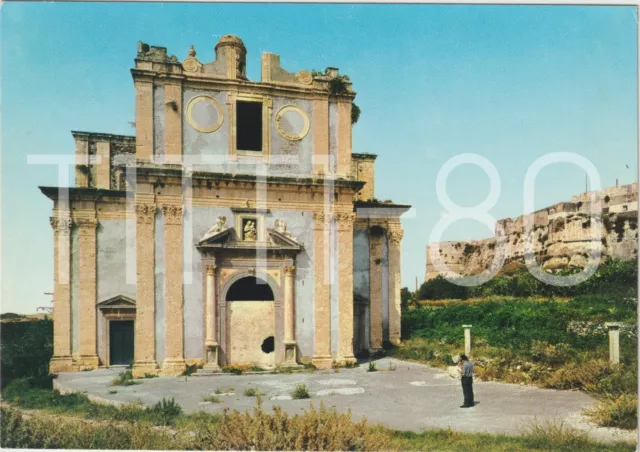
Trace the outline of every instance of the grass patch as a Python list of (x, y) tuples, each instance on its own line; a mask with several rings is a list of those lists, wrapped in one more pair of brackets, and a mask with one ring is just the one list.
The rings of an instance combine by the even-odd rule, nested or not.
[(264, 394), (260, 392), (257, 388), (247, 388), (243, 391), (243, 395), (249, 397), (254, 397), (264, 395)]
[(119, 373), (117, 377), (112, 380), (111, 385), (116, 386), (129, 386), (134, 385), (142, 383), (134, 380), (131, 371), (125, 371)]
[(236, 375), (240, 375), (243, 373), (243, 369), (233, 366), (223, 366), (222, 371), (224, 373), (230, 373)]
[(373, 372), (377, 371), (377, 366), (376, 362), (372, 361), (370, 361), (368, 365), (367, 372)]
[(214, 395), (206, 395), (202, 397), (202, 401), (204, 402), (215, 403), (221, 403), (222, 401), (220, 398)]
[(637, 395), (629, 394), (624, 394), (617, 396), (608, 396), (598, 401), (597, 405), (592, 409), (585, 410), (585, 414), (589, 416), (599, 425), (607, 427), (616, 427), (626, 429), (633, 429), (637, 428), (637, 420), (638, 400)]
[(250, 367), (250, 371), (257, 372), (263, 372), (267, 370), (262, 367), (258, 366), (256, 366), (255, 365)]
[(306, 385), (302, 384), (296, 386), (295, 390), (291, 393), (292, 398), (295, 399), (306, 399), (310, 398), (310, 394)]
[(221, 394), (227, 394), (234, 393), (234, 388), (228, 387), (230, 388), (216, 388), (214, 392), (214, 393), (218, 395)]

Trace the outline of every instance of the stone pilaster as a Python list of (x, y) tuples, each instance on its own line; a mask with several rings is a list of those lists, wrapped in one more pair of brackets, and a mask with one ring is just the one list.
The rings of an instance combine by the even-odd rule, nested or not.
[(89, 187), (89, 143), (86, 137), (82, 137), (74, 136), (75, 140), (75, 157), (76, 161), (75, 172), (75, 183), (76, 187)]
[(183, 214), (183, 209), (181, 205), (170, 204), (161, 206), (164, 216), (165, 283), (165, 294), (166, 306), (165, 310), (166, 322), (165, 331), (166, 329), (165, 357), (162, 368), (162, 373), (170, 375), (181, 374), (186, 368), (184, 357), (184, 327), (183, 323), (184, 315), (183, 284), (183, 228), (182, 224)]
[(295, 299), (294, 288), (295, 266), (284, 266), (284, 306), (285, 328), (284, 334), (285, 356), (283, 365), (288, 366), (297, 366), (295, 332)]
[(136, 98), (136, 159), (150, 161), (153, 157), (153, 82), (150, 80), (135, 80)]
[(100, 141), (96, 143), (96, 154), (97, 158), (95, 174), (96, 174), (95, 188), (104, 189), (110, 189), (111, 181), (110, 141)]
[(401, 328), (401, 242), (403, 235), (403, 231), (397, 227), (391, 226), (387, 233), (388, 241), (388, 256), (389, 262), (388, 266), (389, 282), (388, 286), (389, 292), (388, 301), (389, 299), (389, 341), (394, 345), (400, 344)]
[(207, 264), (206, 267), (206, 318), (206, 337), (205, 341), (206, 353), (206, 363), (204, 368), (210, 370), (219, 370), (218, 357), (218, 352), (217, 331), (216, 327), (217, 319), (216, 312), (217, 308), (216, 303), (216, 264)]
[(383, 341), (382, 299), (383, 259), (383, 230), (377, 226), (369, 230), (369, 260), (370, 310), (370, 343), (369, 347), (371, 352), (376, 352), (382, 349)]
[(73, 371), (73, 366), (71, 351), (71, 331), (70, 264), (70, 237), (72, 222), (68, 212), (64, 212), (50, 218), (50, 222), (54, 232), (54, 310), (53, 315), (54, 321), (53, 356), (50, 362), (50, 373)]
[(99, 366), (99, 358), (97, 354), (97, 330), (96, 307), (97, 301), (96, 246), (96, 236), (97, 220), (93, 211), (84, 217), (75, 218), (75, 222), (78, 228), (79, 254), (79, 323), (80, 327), (79, 338), (79, 353), (78, 364), (81, 369), (93, 369)]
[(328, 172), (329, 152), (329, 106), (328, 101), (325, 97), (324, 99), (315, 99), (313, 102), (313, 137), (314, 141), (313, 152), (313, 173), (317, 175), (320, 174), (325, 174)]
[(338, 354), (337, 361), (341, 363), (356, 362), (353, 351), (353, 227), (356, 215), (350, 211), (349, 213), (340, 213), (336, 215), (337, 223), (338, 257), (338, 307), (339, 313)]
[(135, 344), (135, 362), (133, 368), (133, 376), (142, 376), (146, 373), (157, 373), (158, 366), (155, 357), (155, 240), (154, 236), (156, 205), (152, 203), (145, 203), (137, 202), (136, 207), (137, 220), (136, 227), (136, 264), (137, 272), (136, 295)]
[(331, 288), (329, 283), (330, 261), (330, 231), (332, 215), (322, 212), (314, 212), (314, 329), (315, 347), (312, 362), (317, 368), (331, 368), (332, 364), (331, 349)]
[(180, 163), (182, 159), (182, 87), (181, 83), (170, 82), (165, 82), (164, 89), (165, 115), (165, 161), (168, 163)]
[(352, 135), (351, 112), (352, 106), (351, 101), (337, 101), (337, 108), (338, 134), (337, 172), (338, 176), (347, 177), (351, 175), (352, 143)]

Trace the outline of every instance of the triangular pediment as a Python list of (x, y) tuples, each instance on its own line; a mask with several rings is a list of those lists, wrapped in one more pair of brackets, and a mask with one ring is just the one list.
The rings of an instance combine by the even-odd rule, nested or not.
[(277, 246), (287, 247), (288, 248), (290, 247), (302, 249), (304, 247), (299, 243), (291, 236), (283, 234), (278, 231), (274, 229), (267, 229), (270, 238), (272, 243)]
[(123, 295), (119, 295), (98, 303), (98, 306), (102, 308), (119, 307), (126, 307), (135, 308), (136, 306), (135, 300)]
[(205, 234), (198, 243), (198, 246), (218, 244), (226, 242), (229, 234), (230, 229), (226, 229), (221, 231), (212, 233)]

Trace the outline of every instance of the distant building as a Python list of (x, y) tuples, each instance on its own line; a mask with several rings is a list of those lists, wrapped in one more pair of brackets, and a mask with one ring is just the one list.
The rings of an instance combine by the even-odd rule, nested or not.
[(54, 351), (51, 372), (92, 369), (133, 362), (134, 376), (148, 373), (181, 374), (188, 364), (198, 364), (213, 372), (223, 365), (293, 366), (307, 362), (323, 367), (355, 361), (354, 354), (379, 350), (385, 340), (397, 344), (400, 339), (400, 242), (403, 234), (399, 217), (409, 206), (374, 200), (374, 155), (352, 153), (352, 103), (355, 96), (348, 77), (329, 67), (322, 73), (303, 71), (290, 73), (281, 67), (279, 55), (264, 53), (261, 83), (246, 78), (246, 49), (241, 39), (227, 34), (215, 45), (215, 61), (203, 64), (192, 47), (184, 62), (167, 54), (166, 48), (140, 44), (132, 73), (136, 94), (136, 137), (74, 131), (77, 164), (74, 188), (41, 187), (42, 192), (54, 201), (53, 215), (55, 268)]

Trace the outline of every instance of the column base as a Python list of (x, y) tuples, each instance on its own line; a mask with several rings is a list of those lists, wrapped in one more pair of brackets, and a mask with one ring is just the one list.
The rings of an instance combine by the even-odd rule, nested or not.
[(332, 357), (329, 355), (317, 355), (312, 358), (312, 364), (316, 367), (320, 369), (330, 369), (332, 368), (333, 362)]
[(78, 369), (82, 371), (87, 370), (93, 370), (98, 368), (100, 363), (98, 355), (80, 355), (77, 361), (76, 365)]
[(49, 368), (49, 372), (53, 374), (61, 372), (70, 372), (75, 370), (73, 359), (71, 355), (65, 356), (53, 356), (50, 361)]
[(219, 371), (220, 367), (218, 363), (218, 343), (211, 343), (207, 345), (206, 363), (203, 367), (203, 370), (210, 371)]
[(164, 360), (160, 373), (161, 375), (172, 376), (179, 376), (183, 374), (187, 367), (185, 360), (182, 358), (169, 358)]
[(349, 356), (340, 357), (336, 360), (337, 364), (342, 365), (348, 364), (352, 364), (357, 362), (357, 360), (354, 355), (347, 355)]
[(284, 358), (284, 362), (279, 366), (282, 367), (288, 368), (295, 367), (301, 367), (297, 362), (297, 349), (295, 341), (284, 341), (285, 349)]
[(132, 370), (132, 374), (134, 378), (138, 378), (143, 377), (147, 374), (158, 375), (159, 373), (158, 363), (154, 360), (149, 361), (136, 361), (133, 366)]

